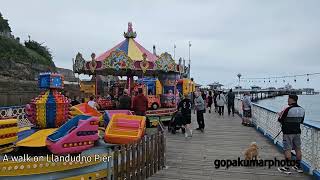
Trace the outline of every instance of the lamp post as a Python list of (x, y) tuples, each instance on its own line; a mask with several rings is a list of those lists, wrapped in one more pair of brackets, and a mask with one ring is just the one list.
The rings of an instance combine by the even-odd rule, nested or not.
[(239, 80), (238, 87), (238, 95), (240, 99), (240, 86), (241, 76), (243, 76), (239, 73), (238, 72), (237, 76)]
[(174, 61), (175, 59), (175, 53), (176, 45), (174, 43)]
[(189, 63), (188, 72), (189, 70), (188, 74), (188, 78), (192, 77), (191, 76), (191, 69), (190, 71), (191, 66), (191, 62), (190, 53), (191, 45), (191, 41), (189, 41)]

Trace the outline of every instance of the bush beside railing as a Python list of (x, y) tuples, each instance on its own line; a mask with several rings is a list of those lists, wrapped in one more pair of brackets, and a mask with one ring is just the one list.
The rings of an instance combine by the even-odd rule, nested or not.
[[(320, 177), (320, 127), (306, 120), (301, 126), (302, 131), (301, 135), (302, 147), (302, 156), (303, 154), (302, 162), (306, 169), (312, 174), (316, 175)], [(282, 148), (283, 144), (282, 143), (282, 132), (275, 140), (274, 138), (281, 130), (281, 126), (278, 121), (278, 113), (267, 108), (257, 104), (253, 103), (252, 110), (252, 120), (258, 130), (271, 140), (273, 140), (278, 146)], [(235, 109), (242, 115), (242, 108), (240, 99), (235, 99)]]

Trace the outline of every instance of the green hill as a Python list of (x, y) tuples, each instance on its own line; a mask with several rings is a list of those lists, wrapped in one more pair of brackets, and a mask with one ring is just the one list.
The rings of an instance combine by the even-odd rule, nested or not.
[(37, 42), (31, 40), (24, 42), (24, 45), (20, 44), (19, 38), (15, 38), (11, 33), (11, 29), (9, 25), (7, 20), (2, 17), (0, 12), (0, 65), (0, 78), (5, 79), (12, 79), (30, 80), (34, 80), (40, 72), (52, 71), (56, 71), (55, 63), (52, 60), (52, 56), (48, 48)]

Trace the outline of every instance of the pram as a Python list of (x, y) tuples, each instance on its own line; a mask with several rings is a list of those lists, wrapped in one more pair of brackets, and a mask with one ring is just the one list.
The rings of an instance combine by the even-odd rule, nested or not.
[(175, 134), (177, 130), (181, 129), (182, 133), (185, 133), (184, 122), (184, 120), (181, 112), (179, 111), (177, 111), (177, 112), (173, 114), (168, 126), (168, 131), (172, 133), (173, 134)]

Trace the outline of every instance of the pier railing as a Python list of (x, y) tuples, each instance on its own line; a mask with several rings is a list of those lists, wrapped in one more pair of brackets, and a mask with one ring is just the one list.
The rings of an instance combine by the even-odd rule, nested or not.
[(127, 179), (125, 180), (137, 179), (141, 180), (146, 179), (165, 167), (165, 140), (164, 133), (161, 131), (156, 132), (158, 133), (146, 136), (137, 142), (132, 144), (124, 145), (115, 147), (113, 154), (113, 164), (112, 175), (110, 179), (117, 180), (122, 180)]
[[(320, 127), (310, 121), (305, 120), (305, 121), (301, 126), (302, 131), (301, 135), (302, 147), (302, 163), (305, 169), (311, 173), (309, 174), (315, 174), (320, 175)], [(282, 133), (275, 139), (274, 139), (281, 130), (281, 126), (278, 120), (278, 113), (267, 108), (257, 104), (253, 103), (252, 110), (252, 120), (257, 130), (264, 134), (267, 138), (273, 141), (277, 146), (281, 148), (283, 147), (282, 138)], [(235, 99), (235, 109), (242, 115), (242, 107), (240, 99)]]

